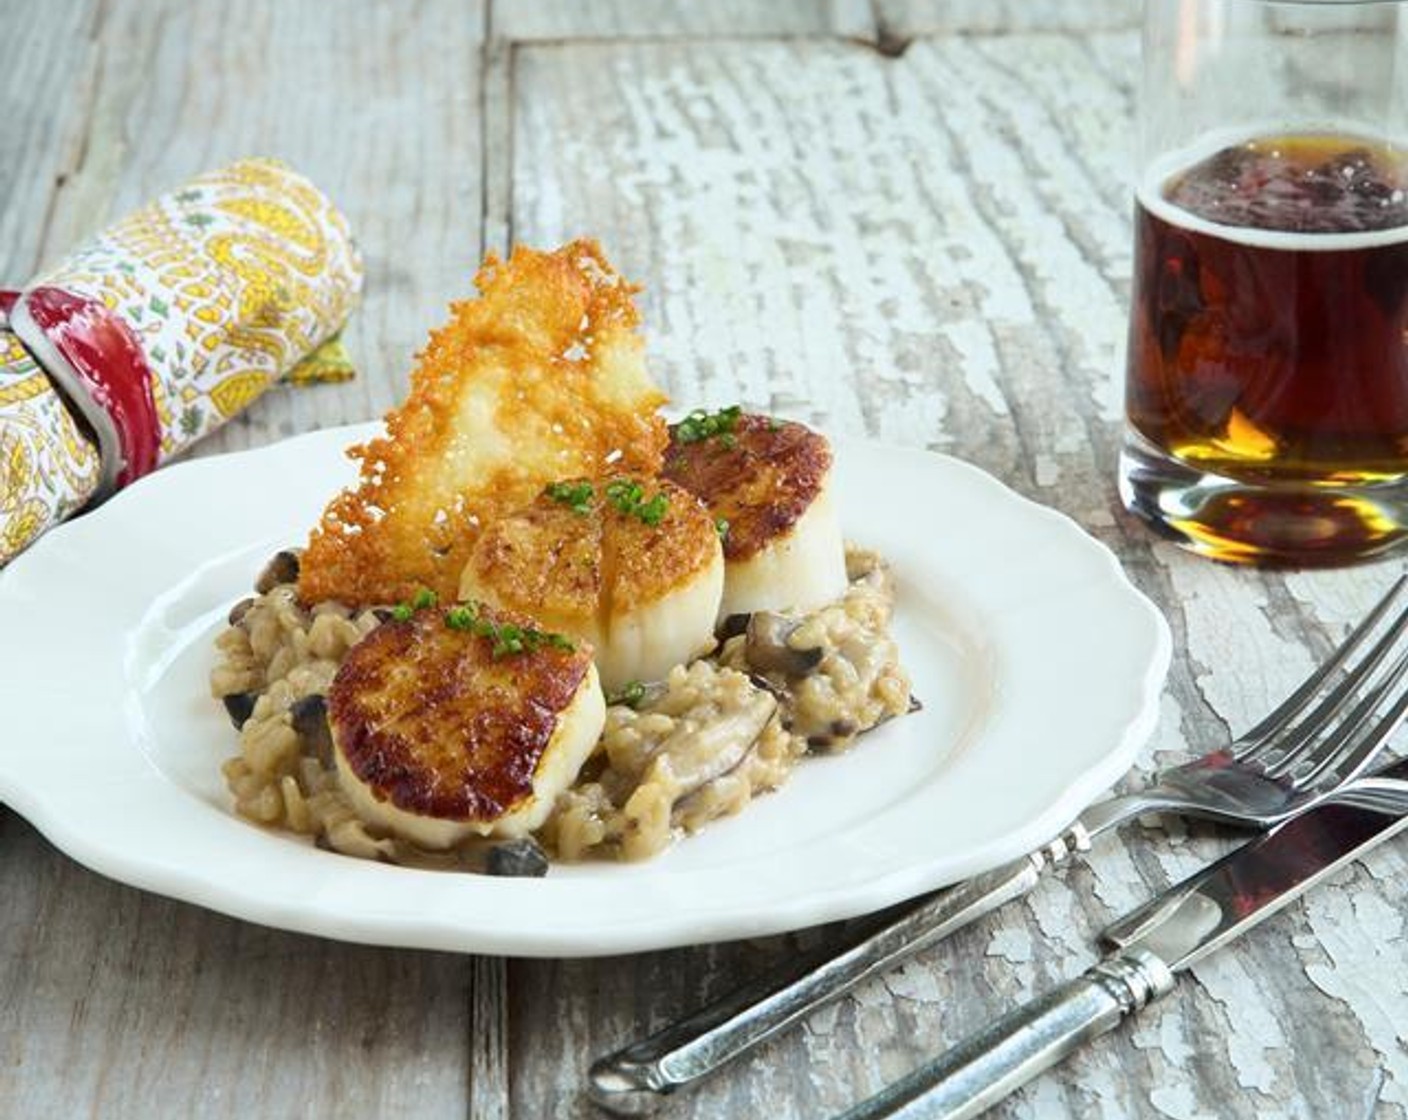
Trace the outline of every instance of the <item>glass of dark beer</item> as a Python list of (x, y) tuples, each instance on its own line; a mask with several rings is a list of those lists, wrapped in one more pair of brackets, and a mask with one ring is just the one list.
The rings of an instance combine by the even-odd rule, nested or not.
[(1146, 0), (1140, 151), (1126, 392), (1126, 431), (1119, 469), (1123, 503), (1162, 534), (1208, 556), (1241, 563), (1323, 567), (1366, 559), (1408, 545), (1408, 1)]

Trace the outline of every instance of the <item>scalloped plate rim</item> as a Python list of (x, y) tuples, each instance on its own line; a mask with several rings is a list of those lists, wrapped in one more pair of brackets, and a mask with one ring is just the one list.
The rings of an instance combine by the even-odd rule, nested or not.
[[(919, 829), (933, 793), (927, 788), (835, 841), (835, 860), (850, 860), (848, 874), (797, 885), (795, 864), (755, 867), (758, 883), (746, 892), (715, 870), (671, 871), (659, 864), (619, 865), (594, 878), (551, 875), (545, 880), (515, 881), (411, 871), (313, 852), (226, 814), (232, 830), (205, 820), (202, 806), (128, 737), (115, 756), (89, 754), (94, 766), (114, 765), (134, 800), (154, 803), (157, 816), (123, 826), (121, 807), (94, 790), (73, 789), (45, 770), (43, 751), (0, 746), (0, 797), (74, 859), (121, 882), (278, 928), (373, 944), (532, 956), (592, 956), (772, 934), (871, 911), (1013, 859), (1049, 839), (1126, 772), (1154, 727), (1172, 643), (1163, 616), (1129, 581), (1112, 552), (1064, 515), (1024, 497), (970, 463), (941, 454), (868, 441), (836, 440), (838, 475), (903, 471), (956, 488), (937, 502), (963, 497), (992, 511), (994, 521), (1020, 530), (1014, 563), (1032, 566), (1038, 541), (1054, 560), (1072, 565), (1079, 580), (1060, 597), (1091, 597), (1119, 616), (1118, 647), (1090, 653), (1127, 669), (1123, 680), (1091, 682), (1093, 702), (1108, 702), (1092, 759), (1069, 775), (1061, 795), (1042, 798), (1037, 810), (960, 850), (924, 854), (893, 865), (866, 867), (866, 858), (893, 860), (903, 846), (884, 829)], [(160, 470), (85, 517), (55, 529), (0, 572), (0, 628), (15, 614), (38, 625), (37, 596), (79, 560), (72, 550), (130, 532), (162, 502), (203, 484), (246, 481), (283, 463), (323, 462), (381, 427), (374, 423), (316, 431), (247, 451), (192, 460)], [(228, 881), (161, 828), (188, 819), (203, 841), (230, 836), (243, 861), (238, 883)], [(26, 664), (0, 678), (0, 710), (20, 711), (54, 693), (41, 680), (26, 681)], [(961, 755), (939, 767), (938, 783), (987, 764), (981, 727)], [(847, 533), (863, 540), (880, 500), (848, 514)], [(1000, 697), (989, 721), (1018, 719), (1021, 698)], [(13, 743), (35, 738), (36, 729), (21, 722), (5, 740)], [(981, 554), (982, 525), (963, 538), (969, 553)], [(642, 917), (641, 892), (657, 892), (662, 904)], [(699, 899), (686, 891), (700, 884), (725, 896)], [(87, 730), (72, 704), (73, 735)], [(970, 588), (993, 574), (972, 569)], [(998, 649), (1020, 662), (1031, 650)], [(1025, 573), (1040, 588), (1042, 565)], [(130, 647), (130, 633), (105, 637)], [(1002, 617), (1001, 626), (1022, 625), (1023, 619)], [(109, 693), (125, 683), (101, 679)], [(865, 757), (865, 741), (847, 755)], [(209, 516), (206, 502), (191, 517)]]

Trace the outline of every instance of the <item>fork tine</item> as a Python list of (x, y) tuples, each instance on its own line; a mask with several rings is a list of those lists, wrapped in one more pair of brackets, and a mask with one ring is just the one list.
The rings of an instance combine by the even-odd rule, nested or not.
[(1308, 788), (1313, 792), (1328, 793), (1363, 773), (1374, 760), (1385, 742), (1398, 728), (1408, 714), (1408, 692), (1399, 697), (1392, 709), (1376, 723), (1367, 728), (1361, 742), (1357, 744), (1346, 761), (1346, 765), (1306, 787), (1298, 787), (1303, 790)]
[[(1309, 757), (1319, 757), (1334, 746), (1320, 737), (1336, 721), (1350, 728), (1370, 712), (1371, 705), (1348, 720), (1341, 714), (1370, 681), (1408, 628), (1408, 607), (1404, 608), (1377, 643), (1314, 708), (1291, 722), (1282, 735), (1275, 735), (1268, 746), (1277, 748), (1277, 756), (1262, 768), (1268, 778), (1279, 778)], [(1261, 761), (1268, 751), (1258, 751), (1238, 758), (1244, 764)]]
[(1398, 698), (1392, 709), (1366, 732), (1362, 740), (1327, 778), (1323, 776), (1314, 784), (1318, 787), (1338, 786), (1360, 775), (1373, 763), (1386, 740), (1396, 731), (1408, 714), (1408, 692)]
[(1393, 708), (1376, 723), (1370, 724), (1373, 713), (1382, 707), (1391, 691), (1399, 685), (1408, 673), (1408, 650), (1398, 657), (1383, 681), (1365, 697), (1326, 744), (1329, 749), (1312, 767), (1302, 773), (1292, 773), (1292, 783), (1295, 788), (1308, 788), (1328, 772), (1335, 784), (1349, 780), (1372, 761), (1381, 744), (1391, 735), (1408, 711), (1408, 690), (1399, 696)]
[[(1297, 716), (1307, 710), (1329, 680), (1365, 642), (1390, 608), (1408, 581), (1407, 575), (1398, 578), (1379, 602), (1338, 647), (1328, 661), (1314, 672), (1280, 705), (1236, 741), (1229, 750), (1239, 761), (1257, 758), (1278, 741), (1276, 737), (1295, 722)], [(1369, 655), (1377, 652), (1380, 658), (1388, 651), (1383, 638)], [(1394, 626), (1401, 625), (1404, 619), (1400, 616)]]

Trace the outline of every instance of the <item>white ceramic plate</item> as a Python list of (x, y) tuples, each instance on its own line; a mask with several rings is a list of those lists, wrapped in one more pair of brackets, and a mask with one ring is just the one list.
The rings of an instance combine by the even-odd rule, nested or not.
[(870, 911), (994, 866), (1048, 840), (1125, 772), (1153, 725), (1170, 646), (1164, 619), (1127, 581), (1112, 555), (1064, 517), (1023, 499), (974, 467), (940, 456), (864, 443), (837, 446), (840, 510), (848, 537), (884, 551), (898, 576), (897, 637), (924, 711), (890, 722), (841, 757), (806, 760), (785, 787), (647, 863), (556, 866), (544, 880), (517, 880), (405, 869), (329, 854), (287, 834), (262, 830), (233, 816), (218, 766), (236, 747), (235, 732), (206, 688), (214, 635), (273, 550), (301, 542), (331, 493), (354, 475), (341, 449), (373, 431), (367, 426), (319, 432), (252, 452), (200, 460), (156, 472), (89, 515), (54, 531), (0, 573), (0, 714), (0, 797), (75, 859), (120, 881), (271, 926), (368, 943), (537, 956), (589, 956), (767, 934)]

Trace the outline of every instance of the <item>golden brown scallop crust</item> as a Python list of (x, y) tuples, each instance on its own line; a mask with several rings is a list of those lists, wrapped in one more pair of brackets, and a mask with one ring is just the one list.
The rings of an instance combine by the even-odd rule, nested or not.
[(723, 543), (727, 561), (747, 560), (790, 531), (820, 493), (833, 462), (828, 440), (800, 424), (755, 414), (743, 414), (730, 434), (715, 435), (693, 442), (682, 442), (678, 426), (672, 426), (663, 469), (664, 475), (699, 497), (714, 516), (728, 521)]
[[(580, 513), (544, 491), (526, 508), (501, 519), (485, 529), (466, 562), (475, 586), (490, 592), (496, 604), (556, 623), (567, 618), (596, 619), (604, 628), (614, 614), (662, 599), (697, 576), (715, 555), (717, 532), (712, 515), (692, 493), (662, 478), (620, 476), (602, 480), (570, 479), (561, 486), (591, 485), (592, 496)], [(666, 499), (662, 518), (654, 525), (610, 500), (607, 489), (616, 481), (640, 486), (639, 503), (647, 504), (662, 492)]]
[[(328, 714), (335, 741), (351, 771), (377, 795), (402, 811), (448, 820), (492, 823), (532, 796), (534, 777), (564, 709), (571, 703), (591, 667), (591, 646), (581, 642), (572, 650), (548, 646), (495, 658), (492, 639), (449, 627), (441, 610), (420, 610), (408, 621), (386, 621), (350, 650), (328, 692)], [(526, 618), (481, 606), (480, 615), (495, 622), (531, 626)]]
[(491, 254), (475, 279), (481, 298), (454, 303), (450, 323), (432, 334), (411, 377), (410, 395), (386, 416), (387, 434), (347, 452), (361, 463), (360, 484), (333, 498), (312, 534), (300, 569), (299, 596), (307, 604), (332, 599), (354, 606), (403, 601), (425, 586), (450, 599), (470, 550), (483, 525), (524, 504), (550, 479), (614, 470), (657, 472), (667, 433), (657, 411), (665, 398), (647, 376), (632, 287), (613, 270), (595, 241), (583, 239), (549, 253), (518, 247), (506, 263)]
[(468, 557), (465, 572), (478, 588), (491, 589), (496, 603), (504, 608), (530, 614), (550, 625), (571, 625), (570, 620), (596, 618), (605, 581), (602, 564), (602, 522), (594, 510), (581, 514), (543, 493), (530, 505), (497, 520), (485, 529)]
[(609, 500), (602, 512), (604, 560), (609, 572), (610, 601), (602, 606), (613, 617), (662, 599), (697, 577), (701, 570), (717, 559), (718, 536), (713, 517), (701, 501), (687, 490), (664, 478), (636, 478), (646, 501), (663, 492), (667, 500), (665, 514), (655, 526), (615, 507)]

